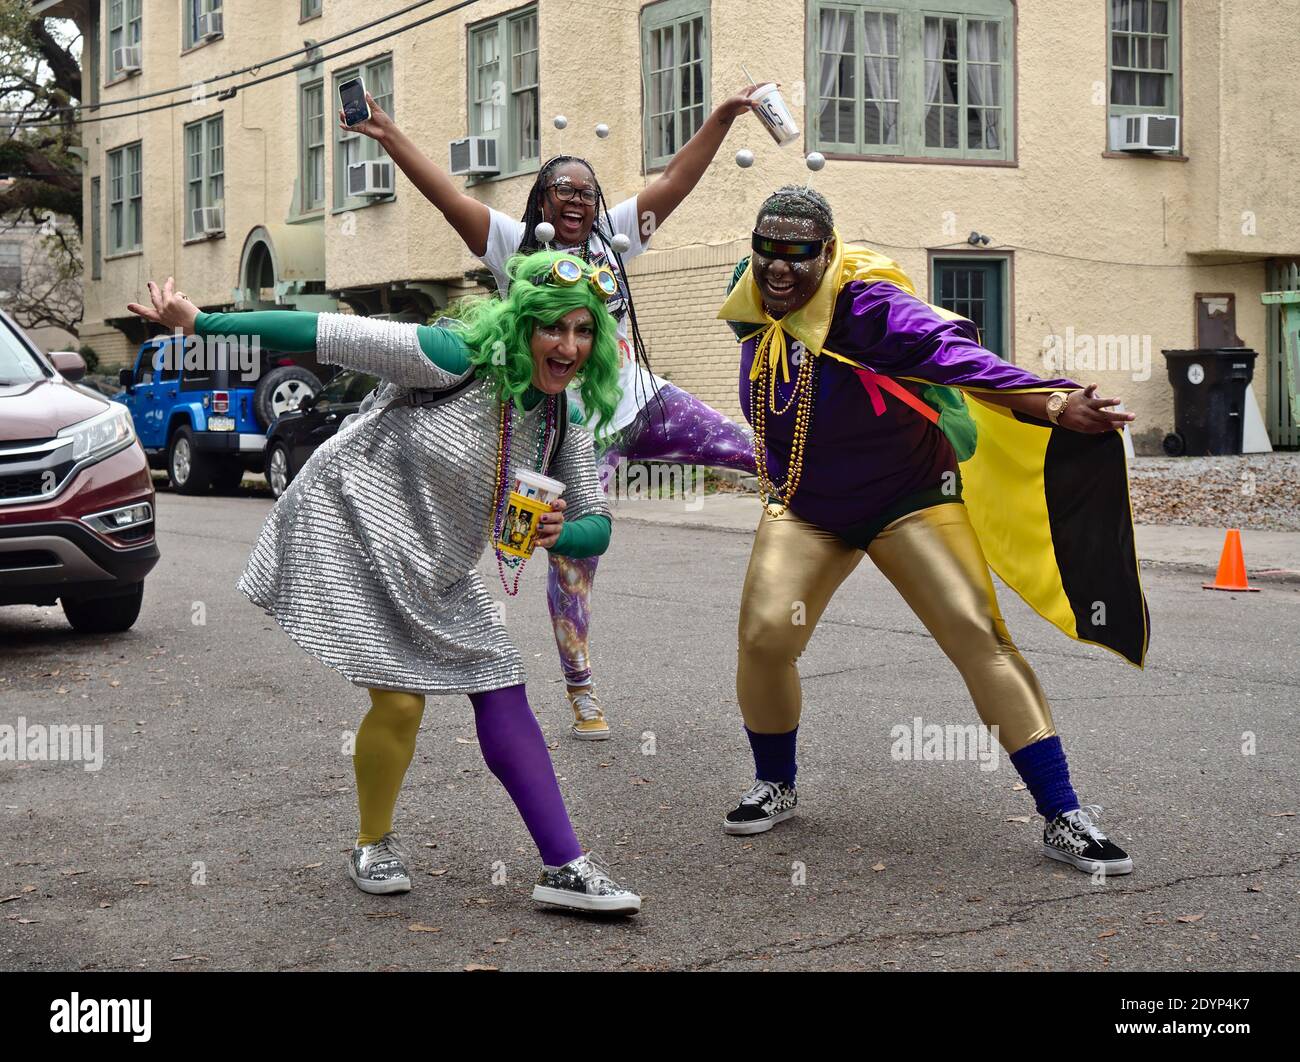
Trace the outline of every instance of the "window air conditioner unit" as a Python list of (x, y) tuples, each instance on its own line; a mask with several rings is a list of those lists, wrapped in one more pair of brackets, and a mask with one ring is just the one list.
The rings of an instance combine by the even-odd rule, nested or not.
[(1133, 114), (1110, 117), (1112, 149), (1119, 151), (1141, 152), (1148, 151), (1178, 151), (1180, 147), (1180, 117), (1163, 114)]
[(141, 68), (141, 46), (135, 45), (113, 49), (113, 65), (116, 71), (124, 73), (138, 73)]
[(196, 236), (208, 236), (218, 234), (224, 231), (223, 207), (204, 207), (192, 210), (192, 226)]
[(362, 197), (378, 197), (394, 195), (394, 165), (389, 161), (370, 160), (349, 164), (347, 175), (347, 192), (349, 196)]
[(496, 138), (492, 136), (469, 136), (449, 143), (450, 165), (449, 172), (453, 175), (495, 174), (500, 172), (498, 163)]
[(223, 16), (221, 11), (213, 11), (200, 15), (198, 22), (198, 39), (203, 40), (209, 40), (223, 35)]

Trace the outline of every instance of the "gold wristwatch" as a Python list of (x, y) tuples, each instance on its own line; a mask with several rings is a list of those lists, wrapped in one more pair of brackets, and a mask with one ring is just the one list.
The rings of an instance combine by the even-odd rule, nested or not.
[(1055, 425), (1059, 425), (1059, 418), (1067, 406), (1070, 396), (1070, 392), (1056, 391), (1050, 394), (1047, 400), (1046, 407), (1048, 418)]

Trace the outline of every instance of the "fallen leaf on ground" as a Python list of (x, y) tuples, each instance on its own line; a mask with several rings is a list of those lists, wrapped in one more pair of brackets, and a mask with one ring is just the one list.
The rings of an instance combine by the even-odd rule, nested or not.
[(323, 862), (315, 862), (317, 863), (308, 864), (303, 867), (303, 869), (314, 869), (323, 866)]
[(1117, 935), (1117, 931), (1113, 929), (1104, 932), (1098, 935), (1097, 939), (1107, 939)]
[(367, 913), (363, 916), (370, 919), (381, 919), (398, 918), (403, 917), (402, 912), (390, 912)]
[(1031, 821), (1031, 816), (1013, 816), (1008, 818), (1004, 821), (1026, 824)]
[(407, 926), (408, 931), (424, 933), (437, 933), (442, 931), (441, 927), (436, 927), (417, 922)]
[(444, 869), (437, 869), (428, 871), (429, 876), (441, 876), (446, 874), (448, 870)]
[(1176, 921), (1182, 923), (1194, 923), (1199, 921), (1204, 918), (1206, 912), (1198, 913), (1199, 914), (1177, 916)]
[(1285, 811), (1287, 812), (1268, 813), (1268, 817), (1295, 817), (1296, 812), (1292, 811)]
[(1012, 786), (1012, 791), (1024, 791), (1027, 787), (1024, 783), (1018, 782)]
[(1248, 886), (1246, 891), (1253, 892), (1261, 892), (1263, 887), (1259, 886)]
[(135, 881), (131, 884), (138, 886), (152, 886), (152, 882), (146, 879)]
[(886, 869), (886, 865), (882, 862), (877, 862), (879, 863), (873, 865), (871, 869), (878, 872)]
[(631, 784), (638, 786), (647, 784), (651, 784), (651, 780), (647, 778), (641, 777), (631, 779)]
[(21, 892), (25, 894), (30, 893), (36, 891), (37, 886), (33, 885), (27, 885), (22, 888)]
[(21, 899), (20, 893), (6, 897), (0, 898), (0, 904), (6, 903), (11, 901)]
[(105, 901), (99, 903), (99, 909), (107, 909), (112, 907), (112, 903)]
[(476, 743), (472, 740), (467, 738), (460, 737), (456, 737), (455, 742), (459, 744), (465, 744), (467, 745)]
[(498, 938), (493, 941), (494, 944), (504, 944), (509, 942), (508, 938)]
[(467, 972), (498, 972), (498, 968), (494, 966), (483, 964), (472, 963), (465, 966), (464, 969)]
[(182, 961), (194, 959), (194, 955), (187, 954), (178, 955), (172, 956), (169, 961)]
[(17, 918), (16, 920), (18, 924), (22, 925), (33, 924), (40, 924), (39, 920), (36, 920), (24, 918)]

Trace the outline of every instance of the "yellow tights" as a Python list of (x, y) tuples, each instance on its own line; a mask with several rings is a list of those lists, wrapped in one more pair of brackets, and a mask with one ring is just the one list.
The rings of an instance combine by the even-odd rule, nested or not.
[(396, 800), (407, 770), (413, 758), (417, 735), (425, 704), (423, 694), (387, 690), (369, 689), (372, 706), (358, 729), (353, 760), (356, 780), (360, 821), (357, 845), (373, 844), (393, 829), (392, 818)]

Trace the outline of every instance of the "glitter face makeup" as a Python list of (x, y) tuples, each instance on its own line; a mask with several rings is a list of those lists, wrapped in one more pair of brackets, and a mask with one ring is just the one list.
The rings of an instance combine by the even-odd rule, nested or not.
[[(753, 270), (766, 310), (776, 317), (796, 310), (808, 302), (820, 284), (828, 266), (834, 245), (813, 219), (774, 215), (764, 217), (754, 231)], [(760, 242), (779, 246), (821, 244), (819, 251), (812, 257), (795, 260), (766, 253), (760, 249)]]

